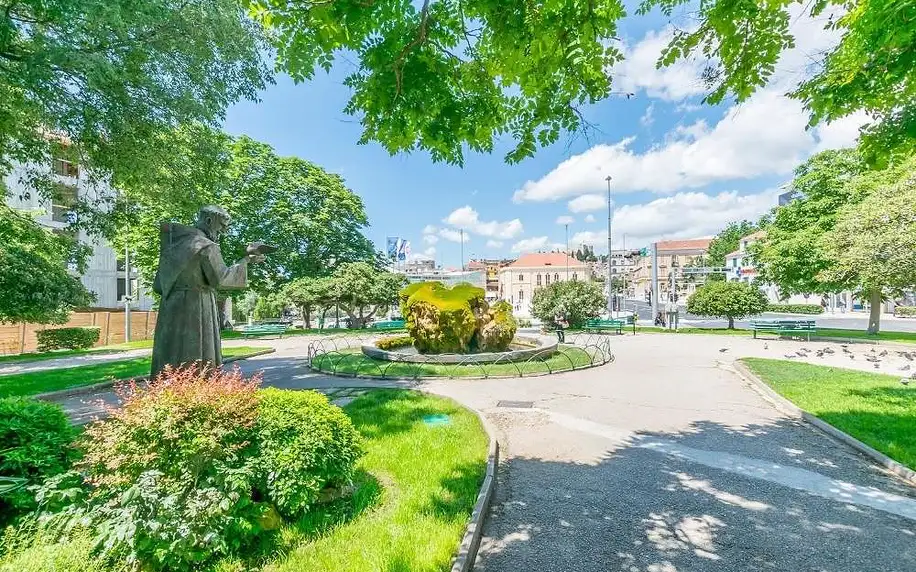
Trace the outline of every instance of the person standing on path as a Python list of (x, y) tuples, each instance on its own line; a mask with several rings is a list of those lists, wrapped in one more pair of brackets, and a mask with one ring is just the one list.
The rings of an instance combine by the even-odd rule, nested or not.
[(230, 217), (221, 207), (211, 205), (200, 208), (195, 226), (187, 226), (174, 223), (162, 223), (160, 235), (161, 244), (159, 262), (153, 288), (161, 297), (154, 338), (151, 373), (153, 379), (168, 365), (175, 367), (188, 363), (201, 362), (217, 366), (222, 364), (219, 315), (216, 290), (241, 289), (247, 287), (247, 268), (249, 263), (263, 261), (263, 253), (272, 249), (260, 243), (249, 243), (246, 256), (230, 267), (224, 263), (218, 244), (221, 235), (229, 227)]

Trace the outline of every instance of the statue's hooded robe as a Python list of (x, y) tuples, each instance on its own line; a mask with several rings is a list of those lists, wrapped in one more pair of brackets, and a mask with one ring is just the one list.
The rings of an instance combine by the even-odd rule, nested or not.
[(161, 297), (155, 332), (151, 374), (154, 378), (166, 365), (176, 366), (201, 361), (217, 366), (222, 363), (221, 354), (219, 313), (217, 307), (217, 289), (243, 289), (247, 282), (247, 260), (227, 267), (216, 244), (199, 228), (171, 223), (163, 223), (160, 234), (161, 243), (159, 264), (153, 288)]

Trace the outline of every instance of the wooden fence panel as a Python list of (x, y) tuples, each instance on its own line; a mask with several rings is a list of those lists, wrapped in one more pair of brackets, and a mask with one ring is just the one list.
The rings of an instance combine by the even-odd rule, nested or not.
[[(65, 325), (15, 324), (0, 324), (0, 355), (5, 355), (37, 351), (37, 334), (40, 330), (59, 327), (98, 327), (100, 331), (99, 341), (96, 346), (110, 345), (124, 342), (124, 312), (95, 311), (97, 312), (73, 312)], [(158, 312), (142, 311), (131, 311), (131, 339), (135, 341), (153, 338)]]

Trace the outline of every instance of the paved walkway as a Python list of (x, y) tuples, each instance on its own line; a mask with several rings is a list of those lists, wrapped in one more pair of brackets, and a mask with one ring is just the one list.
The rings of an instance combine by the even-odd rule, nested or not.
[[(854, 360), (838, 344), (752, 340), (746, 337), (645, 335), (612, 337), (617, 362), (603, 367), (553, 376), (506, 380), (443, 380), (419, 384), (333, 378), (308, 371), (303, 362), (307, 341), (294, 339), (274, 341), (278, 352), (240, 362), (244, 372), (263, 370), (265, 384), (290, 388), (315, 388), (331, 393), (343, 386), (387, 386), (418, 387), (449, 396), (483, 411), (500, 433), (504, 448), (497, 495), (487, 525), (476, 569), (488, 572), (516, 571), (583, 572), (825, 571), (848, 572), (916, 570), (916, 490), (885, 474), (849, 449), (774, 409), (729, 369), (734, 358), (748, 356), (784, 358), (806, 347), (813, 351), (795, 359), (874, 371), (871, 346), (850, 346)], [(892, 350), (878, 362), (880, 371), (896, 371), (910, 361)], [(92, 414), (79, 409), (85, 398), (72, 398), (63, 403), (76, 418)], [(835, 353), (816, 357), (818, 349), (833, 348)], [(507, 400), (525, 403), (500, 406)], [(111, 399), (108, 393), (93, 398)]]

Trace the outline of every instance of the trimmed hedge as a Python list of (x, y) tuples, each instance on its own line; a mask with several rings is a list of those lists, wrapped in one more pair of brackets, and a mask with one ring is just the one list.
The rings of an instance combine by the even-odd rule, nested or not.
[(413, 344), (413, 339), (408, 335), (403, 335), (399, 336), (390, 336), (381, 338), (374, 343), (379, 349), (388, 350), (409, 346)]
[(21, 486), (0, 495), (0, 526), (7, 524), (14, 518), (35, 508), (36, 504), (33, 493), (26, 487), (39, 484), (46, 478), (67, 471), (77, 452), (72, 445), (76, 433), (60, 406), (28, 398), (14, 397), (0, 399), (0, 477), (25, 480)]
[(898, 317), (916, 317), (916, 306), (896, 306), (894, 309), (894, 315)]
[(806, 314), (821, 314), (824, 310), (822, 306), (818, 304), (770, 304), (767, 308), (767, 312)]
[(36, 332), (39, 352), (46, 352), (59, 349), (72, 349), (77, 350), (90, 348), (99, 341), (100, 333), (100, 329), (96, 327), (67, 327), (42, 330)]

